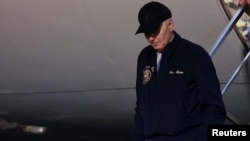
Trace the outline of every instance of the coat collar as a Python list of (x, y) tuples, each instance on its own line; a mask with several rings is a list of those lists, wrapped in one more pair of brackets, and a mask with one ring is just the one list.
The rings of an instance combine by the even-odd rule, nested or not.
[(181, 37), (180, 36), (177, 32), (173, 31), (174, 36), (171, 42), (167, 44), (164, 48), (162, 52), (164, 53), (162, 54), (166, 54), (164, 55), (170, 57), (174, 52), (177, 46), (175, 45), (179, 42), (178, 41)]

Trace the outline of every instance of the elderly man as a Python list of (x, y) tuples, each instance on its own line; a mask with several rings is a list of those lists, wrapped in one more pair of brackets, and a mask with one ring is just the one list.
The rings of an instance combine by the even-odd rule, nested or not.
[(183, 38), (174, 30), (174, 24), (170, 9), (161, 3), (157, 2), (149, 2), (142, 7), (139, 12), (138, 17), (140, 25), (135, 34), (143, 33), (148, 41), (149, 45), (142, 50), (138, 57), (136, 85), (136, 92), (137, 98), (135, 112), (135, 125), (131, 133), (133, 141), (207, 141), (207, 127), (211, 124), (224, 124), (226, 116), (225, 106), (223, 102), (219, 83), (214, 66), (209, 55), (202, 47)]

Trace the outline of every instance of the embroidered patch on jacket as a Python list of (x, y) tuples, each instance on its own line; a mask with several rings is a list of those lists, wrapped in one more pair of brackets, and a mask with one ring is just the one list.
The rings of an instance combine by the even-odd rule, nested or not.
[(143, 84), (145, 84), (150, 81), (152, 74), (153, 68), (151, 68), (148, 66), (147, 65), (143, 71)]

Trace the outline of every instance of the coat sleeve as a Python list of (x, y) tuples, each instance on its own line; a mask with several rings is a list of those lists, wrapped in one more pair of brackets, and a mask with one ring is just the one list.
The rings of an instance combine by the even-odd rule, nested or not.
[(137, 65), (137, 69), (136, 86), (136, 103), (134, 119), (134, 126), (131, 131), (131, 137), (133, 141), (144, 141), (143, 126), (144, 128), (143, 123), (143, 119), (141, 115), (140, 108), (140, 97), (141, 95), (140, 86), (142, 82), (142, 74), (140, 67), (140, 57), (139, 55)]
[[(220, 88), (220, 84), (218, 79), (214, 65), (209, 55), (204, 50), (205, 54), (204, 52), (200, 57), (199, 55), (199, 59), (196, 59), (195, 74), (198, 87), (200, 93), (199, 97), (200, 101), (200, 104), (204, 112), (202, 130), (206, 130), (206, 131), (202, 133), (207, 133), (208, 125), (224, 124), (226, 117), (226, 111), (221, 92)], [(206, 138), (207, 134), (203, 136)]]
[(205, 53), (198, 59), (197, 60), (196, 77), (197, 83), (200, 93), (200, 103), (205, 112), (204, 115), (204, 122), (207, 124), (223, 124), (225, 120), (226, 116), (226, 112), (220, 88), (220, 84), (218, 79), (214, 65), (210, 57), (207, 53)]

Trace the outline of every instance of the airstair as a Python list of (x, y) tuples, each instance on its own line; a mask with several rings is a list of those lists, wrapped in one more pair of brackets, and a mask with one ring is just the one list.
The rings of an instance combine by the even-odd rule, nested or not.
[[(212, 58), (213, 57), (220, 47), (223, 42), (226, 38), (227, 36), (235, 26), (238, 21), (242, 16), (245, 12), (247, 10), (249, 10), (249, 5), (244, 5), (246, 6), (238, 7), (237, 9), (232, 17), (217, 39), (212, 46), (211, 50), (209, 54)], [(229, 80), (227, 81), (226, 85), (222, 88), (221, 93), (223, 96), (227, 90), (240, 71), (241, 69), (247, 61), (248, 60), (250, 56), (250, 52), (248, 46), (246, 49), (246, 53), (243, 59), (238, 66), (231, 76)], [(228, 112), (227, 117), (232, 123), (238, 124), (237, 123), (233, 117)]]

